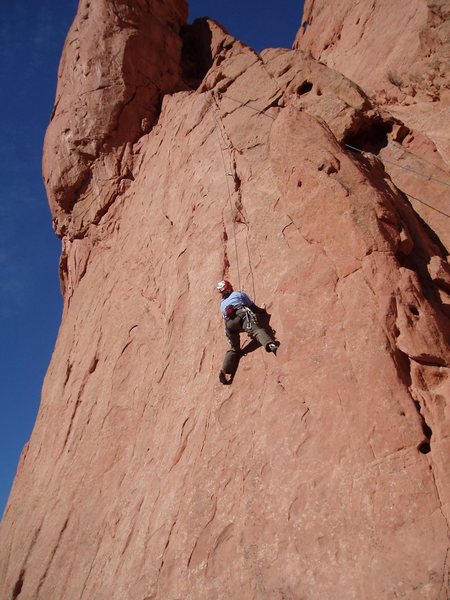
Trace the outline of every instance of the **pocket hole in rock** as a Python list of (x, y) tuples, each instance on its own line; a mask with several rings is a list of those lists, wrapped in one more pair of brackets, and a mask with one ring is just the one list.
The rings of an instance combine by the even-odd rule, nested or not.
[(303, 95), (311, 91), (313, 87), (313, 85), (312, 83), (308, 81), (304, 81), (297, 89), (297, 94), (299, 95)]
[(426, 440), (419, 444), (418, 449), (422, 454), (428, 454), (431, 450), (430, 444), (428, 440)]

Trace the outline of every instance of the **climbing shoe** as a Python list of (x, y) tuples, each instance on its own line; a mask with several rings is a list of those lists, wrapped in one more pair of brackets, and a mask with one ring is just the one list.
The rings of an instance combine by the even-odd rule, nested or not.
[(219, 380), (222, 384), (227, 385), (231, 382), (227, 379), (225, 372), (222, 369), (219, 374)]
[(278, 348), (276, 344), (274, 343), (269, 343), (266, 347), (267, 352), (271, 352), (275, 354), (276, 354)]

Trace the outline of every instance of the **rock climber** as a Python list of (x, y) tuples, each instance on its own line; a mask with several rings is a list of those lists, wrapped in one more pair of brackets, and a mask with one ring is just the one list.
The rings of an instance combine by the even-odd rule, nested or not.
[[(234, 291), (230, 281), (223, 280), (218, 283), (216, 287), (222, 298), (220, 308), (224, 320), (226, 336), (231, 346), (225, 355), (222, 368), (219, 374), (220, 383), (227, 384), (231, 383), (237, 367), (241, 353), (240, 346), (240, 333), (245, 332), (265, 348), (267, 352), (271, 352), (276, 354), (279, 343), (272, 338), (259, 324), (257, 319), (256, 314), (260, 313), (265, 313), (265, 308), (258, 307), (244, 291)], [(227, 379), (227, 375), (232, 377)]]

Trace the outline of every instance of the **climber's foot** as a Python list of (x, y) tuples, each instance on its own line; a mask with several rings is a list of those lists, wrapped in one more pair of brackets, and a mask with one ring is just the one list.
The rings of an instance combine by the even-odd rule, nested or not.
[(219, 380), (222, 384), (227, 385), (228, 385), (231, 383), (231, 379), (232, 378), (228, 379), (226, 374), (222, 369), (219, 373)]
[(273, 352), (275, 355), (278, 349), (279, 343), (277, 344), (276, 342), (272, 342), (272, 343), (267, 344), (266, 349), (267, 352)]

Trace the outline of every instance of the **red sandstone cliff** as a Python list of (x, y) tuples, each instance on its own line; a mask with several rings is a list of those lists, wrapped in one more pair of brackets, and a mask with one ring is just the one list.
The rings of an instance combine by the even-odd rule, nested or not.
[[(389, 161), (385, 165), (394, 183), (407, 193), (415, 210), (443, 237), (448, 248), (450, 243), (448, 222), (449, 208), (450, 128), (450, 3), (446, 0), (413, 0), (406, 2), (383, 0), (365, 0), (356, 4), (345, 0), (338, 0), (332, 3), (322, 0), (306, 0), (302, 22), (294, 47), (301, 48), (328, 66), (339, 71), (360, 85), (374, 100), (379, 107), (383, 107), (403, 123), (403, 127), (396, 129), (387, 146), (380, 148), (381, 156)], [(412, 176), (408, 169), (420, 172), (422, 176)], [(446, 182), (446, 186), (436, 182), (435, 178)], [(358, 142), (364, 143), (359, 135)]]
[[(32, 438), (24, 451), (0, 532), (0, 592), (7, 600), (293, 599), (446, 599), (449, 593), (449, 299), (448, 228), (443, 214), (419, 215), (402, 190), (413, 178), (393, 181), (380, 160), (410, 151), (448, 180), (445, 154), (430, 137), (407, 126), (368, 88), (369, 95), (346, 77), (299, 50), (266, 50), (259, 55), (209, 20), (185, 28), (185, 2), (101, 2), (82, 2), (64, 50), (54, 113), (45, 142), (44, 173), (56, 229), (63, 241), (61, 276), (65, 302), (62, 326), (43, 389), (42, 404)], [(237, 282), (237, 248), (242, 286), (260, 303), (266, 302), (281, 345), (277, 358), (259, 349), (244, 356), (232, 386), (222, 386), (216, 377), (226, 347), (213, 284), (226, 275)], [(345, 144), (355, 145), (372, 153), (354, 153)]]

